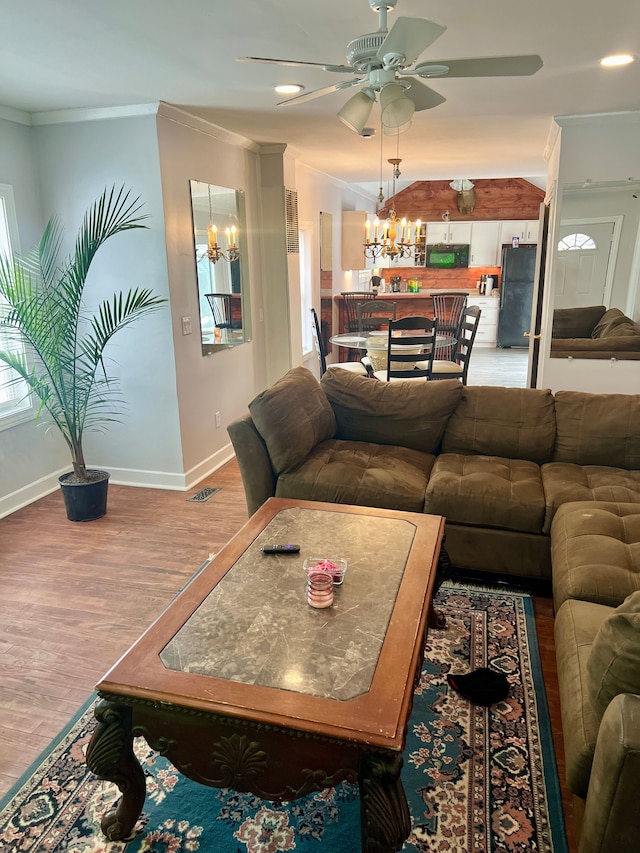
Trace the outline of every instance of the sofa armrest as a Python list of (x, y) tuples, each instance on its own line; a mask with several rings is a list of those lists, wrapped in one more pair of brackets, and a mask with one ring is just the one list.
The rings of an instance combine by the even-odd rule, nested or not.
[(266, 445), (256, 428), (250, 415), (246, 415), (241, 418), (229, 424), (227, 430), (233, 445), (243, 482), (248, 511), (250, 516), (270, 497), (275, 496), (276, 475), (273, 469)]
[(640, 696), (632, 694), (618, 694), (609, 704), (601, 720), (591, 773), (578, 853), (604, 853), (637, 850), (640, 836), (640, 811), (638, 807), (638, 792), (640, 788)]

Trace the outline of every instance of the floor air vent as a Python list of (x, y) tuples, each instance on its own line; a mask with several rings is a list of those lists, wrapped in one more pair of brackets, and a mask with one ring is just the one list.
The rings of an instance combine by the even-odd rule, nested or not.
[(213, 495), (221, 490), (220, 488), (205, 487), (195, 494), (185, 500), (192, 502), (205, 502)]

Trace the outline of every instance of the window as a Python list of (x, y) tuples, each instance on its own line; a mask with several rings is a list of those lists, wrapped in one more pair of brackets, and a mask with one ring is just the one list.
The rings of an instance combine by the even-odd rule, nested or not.
[(593, 239), (587, 235), (582, 233), (575, 233), (566, 236), (558, 242), (558, 251), (583, 250), (595, 250), (597, 247)]
[[(0, 362), (0, 430), (31, 417), (31, 410), (32, 404), (26, 383), (21, 381), (9, 385), (5, 384), (17, 375), (4, 362)], [(19, 252), (19, 247), (15, 207), (12, 186), (0, 184), (0, 253), (5, 257), (11, 256), (12, 252)], [(0, 324), (0, 348), (16, 352), (24, 352), (22, 345), (12, 340)], [(2, 316), (3, 303), (0, 296), (0, 316)]]

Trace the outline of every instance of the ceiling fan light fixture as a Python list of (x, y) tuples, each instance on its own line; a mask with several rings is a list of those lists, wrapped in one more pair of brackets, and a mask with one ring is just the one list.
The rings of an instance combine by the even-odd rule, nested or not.
[(408, 130), (412, 125), (412, 120), (409, 120), (404, 124), (397, 127), (387, 127), (383, 125), (383, 132), (385, 136), (396, 136)]
[(387, 128), (397, 129), (406, 125), (411, 121), (415, 108), (415, 104), (405, 93), (404, 89), (398, 83), (388, 83), (382, 89), (380, 93), (381, 118), (383, 126)]
[(303, 91), (305, 87), (300, 84), (282, 84), (274, 87), (274, 91), (279, 94), (289, 94), (294, 95), (299, 93)]
[(348, 128), (356, 133), (361, 134), (370, 116), (375, 98), (374, 93), (369, 90), (365, 89), (353, 96), (345, 103), (338, 113), (338, 117)]
[(614, 55), (606, 56), (599, 60), (599, 64), (604, 67), (620, 67), (632, 63), (635, 59), (635, 57), (629, 54), (620, 54), (618, 55)]

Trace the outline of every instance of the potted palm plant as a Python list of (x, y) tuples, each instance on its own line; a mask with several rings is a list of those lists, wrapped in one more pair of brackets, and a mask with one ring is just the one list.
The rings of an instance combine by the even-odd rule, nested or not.
[(50, 218), (39, 245), (23, 256), (0, 257), (0, 325), (9, 344), (0, 351), (0, 358), (15, 371), (10, 383), (23, 381), (40, 402), (36, 415), (36, 421), (46, 411), (66, 442), (71, 453), (73, 471), (59, 477), (69, 520), (91, 521), (106, 513), (108, 473), (87, 468), (83, 446), (84, 431), (102, 429), (111, 422), (118, 421), (122, 404), (116, 379), (107, 373), (104, 354), (108, 343), (118, 331), (143, 316), (159, 309), (167, 300), (155, 296), (151, 290), (138, 288), (118, 293), (100, 303), (94, 311), (88, 310), (84, 299), (90, 267), (97, 251), (106, 240), (121, 232), (144, 228), (139, 198), (130, 199), (130, 191), (114, 187), (105, 190), (87, 211), (77, 236), (74, 251), (61, 261), (62, 229), (58, 216)]

